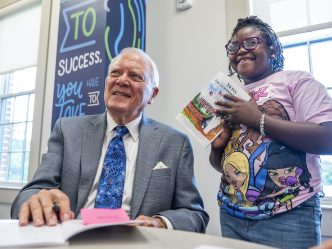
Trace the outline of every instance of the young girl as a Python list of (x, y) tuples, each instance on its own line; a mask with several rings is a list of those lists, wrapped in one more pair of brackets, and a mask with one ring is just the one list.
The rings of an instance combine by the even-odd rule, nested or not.
[[(328, 94), (326, 88), (309, 74), (301, 71), (282, 71), (284, 59), (282, 53), (282, 47), (278, 38), (270, 26), (254, 16), (239, 20), (226, 47), (229, 63), (230, 75), (236, 74), (244, 83), (244, 89), (252, 97), (249, 102), (233, 96), (226, 96), (231, 101), (225, 102), (216, 102), (220, 107), (218, 114), (224, 117), (221, 124), (225, 130), (212, 142), (210, 158), (211, 165), (223, 174), (218, 195), (218, 202), (220, 206), (220, 219), (222, 236), (245, 240), (281, 248), (301, 249), (320, 244), (320, 225), (321, 213), (319, 196), (322, 192), (321, 169), (319, 154), (332, 154), (332, 100)], [(246, 155), (249, 166), (247, 186), (243, 186), (235, 191), (224, 191), (232, 184), (225, 176), (225, 159), (237, 152)], [(283, 153), (273, 153), (273, 161), (268, 161), (268, 157), (272, 155), (268, 150), (272, 142), (278, 142), (278, 150), (287, 150), (288, 163)], [(300, 158), (296, 154), (303, 158), (305, 162), (294, 165), (292, 158)], [(238, 205), (238, 199), (235, 194), (246, 200), (246, 205)], [(283, 159), (282, 166), (271, 164)], [(300, 180), (306, 175), (306, 180)]]

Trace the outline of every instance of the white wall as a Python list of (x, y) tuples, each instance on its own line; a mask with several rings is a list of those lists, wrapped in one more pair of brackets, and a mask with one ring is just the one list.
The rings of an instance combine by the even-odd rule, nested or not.
[(322, 210), (323, 216), (322, 214), (321, 230), (322, 240), (325, 240), (332, 239), (332, 208), (331, 206), (323, 205), (322, 206)]
[[(150, 116), (175, 127), (185, 132), (185, 131), (175, 119), (176, 114), (188, 103), (191, 98), (205, 86), (218, 70), (225, 70), (227, 66), (226, 58), (224, 50), (224, 45), (226, 42), (226, 32), (225, 1), (221, 0), (194, 0), (194, 5), (191, 9), (176, 12), (175, 1), (155, 0), (150, 0), (147, 4), (147, 27), (146, 50), (155, 61), (160, 70), (160, 92), (154, 104), (148, 108), (146, 113)], [(218, 172), (211, 167), (208, 160), (209, 148), (205, 148), (199, 144), (193, 139), (191, 139), (195, 156), (195, 173), (199, 189), (204, 199), (205, 207), (211, 218), (208, 228), (208, 233), (220, 235), (218, 212), (216, 197), (218, 186), (220, 176)]]

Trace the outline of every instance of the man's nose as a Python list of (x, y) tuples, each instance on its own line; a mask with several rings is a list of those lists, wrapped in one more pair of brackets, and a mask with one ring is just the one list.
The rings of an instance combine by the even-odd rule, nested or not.
[(127, 73), (124, 73), (118, 77), (117, 82), (117, 83), (122, 84), (129, 84), (129, 77)]

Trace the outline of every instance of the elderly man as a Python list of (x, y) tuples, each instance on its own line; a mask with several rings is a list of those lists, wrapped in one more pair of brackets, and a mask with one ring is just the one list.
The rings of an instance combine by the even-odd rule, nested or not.
[(183, 230), (199, 232), (205, 232), (209, 218), (207, 213), (203, 210), (203, 203), (195, 184), (193, 168), (193, 155), (191, 146), (187, 137), (170, 127), (148, 118), (143, 113), (145, 107), (153, 102), (159, 91), (158, 85), (159, 77), (157, 67), (151, 58), (141, 50), (133, 48), (126, 48), (116, 57), (111, 62), (106, 80), (104, 97), (107, 111), (102, 114), (58, 119), (48, 143), (48, 151), (44, 154), (40, 165), (32, 181), (23, 188), (13, 203), (11, 213), (12, 218), (19, 218), (21, 225), (27, 225), (31, 219), (36, 226), (49, 225), (54, 225), (58, 222), (57, 217), (52, 208), (56, 202), (60, 207), (60, 219), (63, 221), (75, 218), (79, 215), (81, 208), (91, 208), (95, 207), (110, 208), (124, 208), (129, 215), (131, 219), (141, 220), (144, 226), (149, 226)]

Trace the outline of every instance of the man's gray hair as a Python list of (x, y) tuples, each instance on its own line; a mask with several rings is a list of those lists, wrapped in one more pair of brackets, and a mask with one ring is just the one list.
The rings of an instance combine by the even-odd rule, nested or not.
[(148, 79), (147, 79), (152, 86), (153, 87), (159, 87), (159, 74), (158, 69), (155, 63), (152, 59), (147, 53), (140, 49), (138, 48), (128, 47), (121, 50), (121, 51), (117, 56), (113, 58), (110, 64), (108, 74), (112, 68), (115, 61), (120, 58), (123, 54), (128, 53), (133, 53), (141, 55), (144, 59), (150, 66), (148, 69)]

